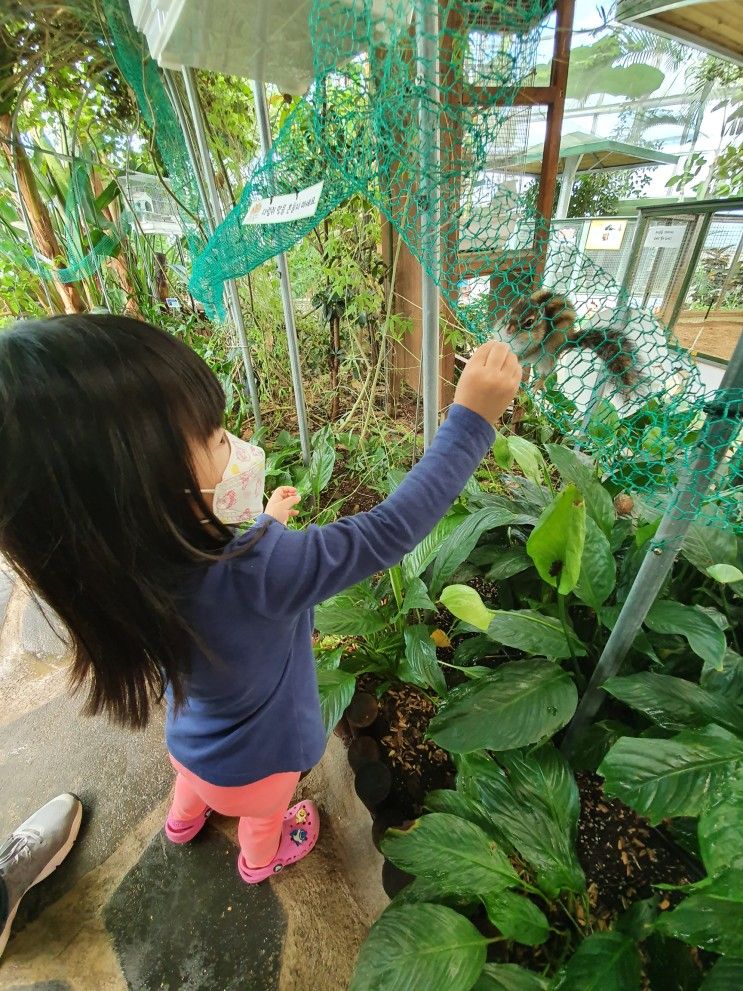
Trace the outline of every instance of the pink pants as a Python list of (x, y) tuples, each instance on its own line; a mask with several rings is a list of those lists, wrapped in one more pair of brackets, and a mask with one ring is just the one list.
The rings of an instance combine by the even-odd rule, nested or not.
[(277, 853), (281, 838), (283, 819), (300, 777), (300, 772), (278, 773), (245, 786), (223, 787), (211, 784), (198, 777), (170, 756), (170, 760), (177, 773), (174, 798), (169, 815), (173, 820), (186, 821), (198, 817), (207, 807), (224, 816), (239, 817), (238, 835), (241, 851), (246, 864), (250, 868), (263, 867), (270, 863)]

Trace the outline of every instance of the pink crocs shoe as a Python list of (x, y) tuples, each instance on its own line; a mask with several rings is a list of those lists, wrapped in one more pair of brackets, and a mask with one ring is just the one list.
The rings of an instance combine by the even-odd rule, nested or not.
[(241, 853), (238, 859), (238, 870), (243, 880), (249, 884), (257, 884), (280, 872), (286, 867), (302, 859), (310, 853), (316, 844), (319, 834), (319, 811), (312, 801), (302, 801), (290, 808), (285, 815), (281, 839), (277, 853), (273, 860), (266, 866), (257, 868), (248, 868)]
[(172, 842), (176, 844), (184, 844), (190, 841), (200, 832), (204, 825), (212, 810), (208, 807), (202, 814), (193, 819), (183, 821), (172, 819), (169, 815), (166, 821), (164, 829), (167, 838)]

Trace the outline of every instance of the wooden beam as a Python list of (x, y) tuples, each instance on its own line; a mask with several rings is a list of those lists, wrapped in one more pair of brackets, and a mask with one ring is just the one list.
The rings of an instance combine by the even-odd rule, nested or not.
[(550, 85), (557, 91), (553, 101), (548, 107), (542, 169), (540, 174), (537, 207), (541, 220), (535, 239), (535, 249), (537, 261), (537, 280), (541, 277), (546, 260), (547, 245), (554, 207), (560, 148), (560, 143), (568, 78), (575, 0), (558, 0), (556, 11), (556, 23), (553, 56), (551, 68)]
[(465, 88), (462, 94), (462, 106), (526, 106), (549, 105), (554, 103), (558, 96), (558, 89), (554, 86), (526, 86), (515, 89), (511, 88), (472, 85)]

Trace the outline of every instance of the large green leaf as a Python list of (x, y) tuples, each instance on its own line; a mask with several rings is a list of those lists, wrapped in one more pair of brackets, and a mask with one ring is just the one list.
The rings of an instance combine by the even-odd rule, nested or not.
[(547, 991), (549, 986), (547, 980), (540, 975), (526, 970), (515, 964), (487, 964), (471, 991)]
[(641, 984), (641, 961), (635, 941), (618, 932), (598, 932), (590, 936), (582, 942), (568, 963), (561, 980), (554, 985), (554, 991), (639, 991)]
[(330, 481), (335, 463), (336, 454), (331, 439), (330, 431), (325, 428), (315, 436), (308, 474), (308, 478), (313, 494), (317, 497), (322, 493)]
[(700, 679), (701, 685), (706, 689), (725, 696), (738, 704), (743, 704), (743, 656), (733, 651), (727, 651), (724, 656), (721, 667), (705, 662)]
[(427, 991), (470, 991), (481, 972), (486, 958), (487, 941), (466, 918), (449, 908), (439, 905), (391, 905), (375, 923), (361, 949), (349, 991), (412, 991), (418, 987)]
[(389, 829), (381, 841), (382, 852), (395, 865), (408, 873), (441, 883), (444, 891), (460, 891), (465, 894), (483, 895), (519, 884), (519, 877), (506, 856), (479, 826), (460, 817), (445, 813), (431, 813), (421, 817), (407, 830)]
[(564, 482), (574, 484), (585, 499), (587, 513), (607, 536), (611, 533), (616, 517), (612, 498), (591, 469), (583, 463), (575, 452), (565, 446), (547, 443), (546, 447), (551, 461), (557, 468)]
[(510, 453), (527, 479), (538, 485), (542, 485), (547, 474), (546, 464), (539, 448), (531, 442), (520, 436), (512, 435), (507, 438)]
[(467, 753), (482, 749), (505, 751), (543, 741), (565, 725), (571, 718), (577, 705), (577, 691), (571, 678), (558, 666), (544, 659), (536, 658), (505, 663), (490, 674), (474, 681), (449, 701), (445, 700), (429, 726), (429, 735), (443, 748), (455, 753)]
[[(698, 825), (699, 845), (703, 861), (708, 874), (716, 875), (730, 868), (743, 869), (743, 769), (729, 783), (719, 801), (701, 815)], [(743, 934), (742, 932), (741, 952), (743, 953)]]
[(354, 675), (341, 670), (321, 669), (317, 673), (321, 710), (326, 733), (330, 734), (340, 720), (345, 710), (351, 702), (355, 689), (356, 679)]
[(527, 570), (532, 566), (532, 562), (522, 547), (516, 547), (503, 550), (497, 550), (493, 552), (492, 562), (486, 576), (491, 581), (501, 581)]
[(429, 586), (432, 595), (437, 596), (446, 581), (467, 558), (478, 542), (483, 533), (500, 526), (523, 523), (534, 523), (534, 518), (528, 515), (518, 514), (509, 509), (495, 507), (481, 509), (467, 517), (456, 529), (448, 535), (439, 549), (433, 564)]
[(467, 518), (467, 514), (460, 512), (451, 512), (437, 523), (431, 533), (403, 558), (402, 564), (403, 576), (407, 581), (421, 574), (436, 555), (440, 547), (451, 532), (459, 527), (463, 520)]
[(533, 561), (541, 578), (550, 585), (556, 588), (560, 594), (567, 594), (574, 589), (579, 577), (586, 533), (586, 518), (585, 501), (574, 485), (569, 485), (541, 515), (526, 544), (526, 550)]
[(370, 596), (368, 586), (363, 583), (327, 600), (315, 609), (315, 627), (318, 632), (327, 635), (347, 635), (368, 636), (381, 630), (386, 626), (387, 622), (379, 606)]
[(609, 679), (602, 687), (613, 696), (628, 705), (644, 713), (661, 727), (675, 731), (690, 727), (699, 727), (713, 722), (734, 732), (743, 734), (743, 708), (721, 695), (708, 691), (694, 683), (680, 678), (649, 672), (644, 672), (633, 675)]
[(542, 911), (528, 898), (509, 891), (491, 892), (481, 898), (489, 920), (505, 938), (525, 945), (534, 946), (540, 945), (547, 940), (550, 930), (549, 922)]
[(667, 817), (698, 815), (716, 799), (743, 761), (743, 742), (722, 730), (713, 733), (705, 730), (688, 730), (670, 739), (622, 738), (612, 747), (599, 768), (599, 773), (605, 777), (604, 786), (606, 793), (620, 798), (654, 824)]
[(436, 648), (430, 636), (432, 628), (422, 624), (405, 627), (404, 633), (405, 656), (400, 666), (399, 675), (402, 680), (410, 682), (423, 688), (433, 688), (438, 694), (442, 695), (446, 693), (446, 683), (440, 666), (437, 659)]
[(653, 605), (646, 618), (645, 623), (652, 631), (661, 634), (678, 634), (686, 638), (692, 651), (704, 660), (720, 669), (727, 646), (724, 633), (715, 621), (704, 611), (696, 607), (669, 600), (661, 600)]
[(516, 751), (498, 756), (499, 764), (480, 753), (458, 758), (457, 790), (486, 810), (493, 822), (493, 826), (534, 870), (539, 887), (552, 899), (564, 890), (581, 892), (586, 884), (575, 851), (575, 843), (580, 806), (578, 789), (568, 763), (552, 744), (535, 751)]
[(409, 580), (405, 588), (403, 600), (400, 611), (403, 615), (414, 609), (435, 610), (435, 605), (429, 597), (427, 588), (422, 579), (416, 577)]
[[(739, 991), (743, 986), (743, 956), (738, 958), (726, 957), (718, 959), (701, 984), (699, 991)], [(739, 951), (743, 954), (743, 942)]]
[(496, 433), (496, 437), (492, 447), (492, 451), (495, 462), (499, 467), (505, 471), (510, 471), (513, 464), (513, 455), (511, 452), (507, 437), (500, 433)]
[(495, 615), (495, 611), (486, 607), (477, 591), (469, 586), (458, 584), (454, 584), (443, 589), (440, 596), (440, 601), (444, 607), (456, 617), (471, 626), (486, 632)]
[(502, 845), (506, 845), (504, 838), (499, 833), (487, 811), (476, 801), (465, 796), (461, 792), (447, 789), (436, 789), (427, 793), (424, 804), (425, 808), (431, 812), (445, 813), (457, 816), (477, 825), (494, 840)]
[(684, 539), (681, 554), (700, 571), (705, 575), (710, 567), (720, 563), (732, 565), (737, 565), (737, 543), (735, 534), (730, 530), (694, 523), (689, 528)]
[[(523, 651), (529, 654), (545, 654), (550, 657), (563, 658), (571, 656), (571, 646), (566, 639), (562, 625), (558, 620), (533, 610), (520, 610), (508, 611), (487, 609), (477, 591), (467, 586), (455, 584), (448, 587), (441, 592), (440, 600), (455, 617), (476, 628), (486, 630), (492, 640)], [(585, 646), (571, 633), (573, 653), (583, 656), (586, 652)]]
[(662, 914), (655, 925), (659, 931), (693, 945), (718, 953), (740, 955), (743, 944), (743, 869), (733, 869), (709, 881), (700, 882), (689, 896), (682, 901), (673, 911)]
[(586, 648), (574, 633), (570, 631), (571, 640), (569, 644), (562, 626), (558, 620), (533, 610), (525, 609), (509, 611), (496, 610), (487, 631), (488, 636), (495, 641), (520, 650), (533, 655), (543, 655), (559, 659), (570, 657), (572, 643), (572, 653), (578, 656), (585, 656)]
[(743, 582), (743, 573), (735, 566), (727, 564), (716, 564), (707, 569), (708, 575), (721, 584), (731, 584)]
[(597, 611), (611, 594), (616, 584), (616, 565), (609, 542), (603, 532), (590, 516), (586, 518), (586, 536), (581, 563), (580, 575), (574, 591), (577, 597)]

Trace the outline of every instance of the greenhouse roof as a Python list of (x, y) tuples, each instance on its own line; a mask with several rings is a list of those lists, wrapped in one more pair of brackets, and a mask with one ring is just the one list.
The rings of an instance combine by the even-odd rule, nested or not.
[[(578, 172), (636, 168), (644, 165), (661, 164), (675, 164), (678, 160), (678, 156), (646, 147), (633, 145), (611, 139), (576, 131), (562, 135), (560, 145), (560, 159), (558, 171), (562, 172), (566, 159), (579, 158)], [(542, 143), (528, 147), (525, 154), (518, 162), (506, 165), (493, 161), (491, 165), (515, 172), (538, 175), (541, 170), (543, 151)]]
[(743, 64), (743, 6), (740, 0), (676, 0), (672, 2), (661, 0), (618, 0), (616, 19), (620, 22), (644, 28)]

